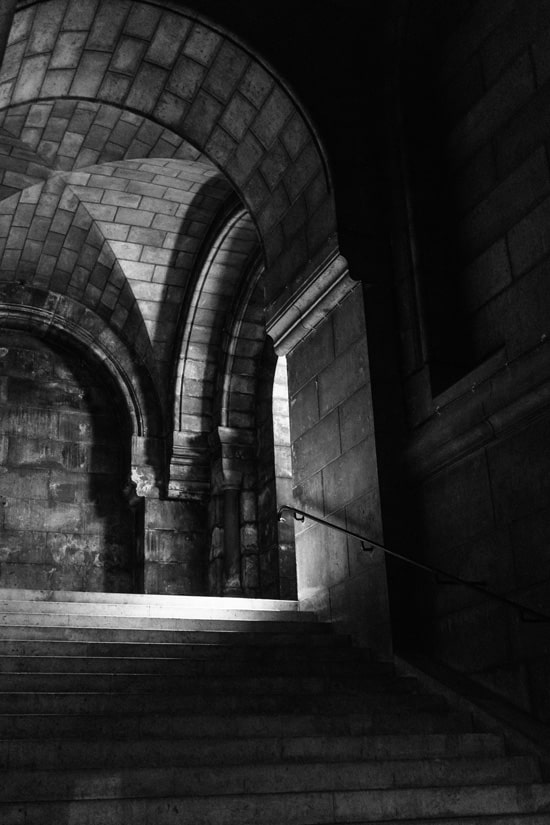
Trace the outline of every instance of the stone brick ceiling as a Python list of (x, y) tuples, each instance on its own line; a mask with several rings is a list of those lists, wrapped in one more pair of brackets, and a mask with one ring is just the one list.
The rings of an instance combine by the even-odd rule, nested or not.
[(46, 179), (51, 173), (49, 165), (30, 148), (27, 143), (0, 128), (0, 200), (28, 186)]
[[(179, 134), (219, 166), (242, 196), (259, 227), (268, 260), (273, 260), (287, 245), (294, 246), (306, 260), (336, 226), (328, 190), (327, 172), (317, 139), (284, 86), (247, 51), (207, 23), (155, 5), (121, 0), (51, 0), (23, 6), (16, 16), (0, 78), (0, 110), (60, 98), (93, 100), (133, 112)], [(81, 135), (67, 139), (69, 151), (78, 154), (83, 141)]]
[(107, 164), (67, 175), (55, 175), (46, 182), (30, 186), (0, 202), (0, 265), (4, 279), (24, 280), (33, 285), (75, 298), (96, 311), (141, 351), (144, 321), (157, 365), (164, 368), (171, 353), (179, 312), (197, 253), (211, 221), (230, 190), (224, 179), (209, 165), (180, 161), (123, 161), (118, 164)]
[(71, 99), (57, 99), (11, 106), (0, 112), (0, 124), (7, 133), (21, 139), (26, 147), (36, 152), (42, 162), (61, 170), (67, 171), (96, 164), (130, 158), (157, 157), (209, 161), (204, 155), (171, 130), (163, 127), (142, 115), (95, 101)]
[[(48, 0), (18, 5), (0, 75), (0, 279), (63, 296), (97, 314), (146, 367), (156, 385), (168, 422), (173, 401), (179, 405), (175, 427), (208, 428), (207, 409), (196, 409), (192, 397), (212, 399), (212, 377), (227, 313), (232, 310), (260, 247), (279, 291), (335, 229), (325, 165), (314, 135), (284, 86), (251, 54), (211, 25), (160, 5), (122, 0)], [(245, 207), (234, 224), (236, 193)], [(224, 220), (231, 229), (223, 235)]]

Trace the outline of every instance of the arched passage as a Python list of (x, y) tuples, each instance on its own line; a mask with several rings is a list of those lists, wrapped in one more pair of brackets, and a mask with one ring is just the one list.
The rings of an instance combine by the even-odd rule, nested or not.
[(132, 425), (124, 400), (108, 373), (88, 354), (85, 361), (75, 348), (63, 347), (54, 336), (42, 336), (29, 324), (27, 330), (3, 327), (0, 336), (0, 382), (2, 389), (0, 436), (0, 494), (2, 498), (2, 530), (0, 534), (0, 586), (18, 588), (133, 592), (139, 589), (142, 576), (137, 550), (138, 540), (134, 515), (128, 499), (131, 456)]
[[(268, 332), (278, 355), (289, 353), (291, 401), (302, 391), (299, 364), (312, 341), (324, 341), (353, 288), (345, 260), (339, 255), (334, 206), (327, 164), (314, 127), (287, 85), (271, 67), (224, 29), (170, 3), (120, 0), (45, 0), (18, 6), (0, 76), (0, 126), (28, 148), (28, 177), (12, 178), (0, 215), (0, 268), (5, 282), (44, 290), (52, 302), (68, 299), (83, 319), (101, 318), (100, 337), (107, 364), (119, 350), (128, 355), (139, 376), (136, 387), (150, 397), (157, 416), (155, 428), (132, 439), (134, 477), (145, 507), (145, 590), (168, 593), (204, 592), (205, 565), (212, 543), (205, 506), (218, 460), (225, 494), (244, 507), (233, 486), (244, 468), (239, 494), (254, 492), (255, 415), (261, 351)], [(333, 439), (315, 441), (325, 490), (336, 490), (339, 472), (350, 464), (359, 478), (367, 457), (369, 486), (377, 482), (362, 432), (350, 439), (345, 419), (350, 394), (368, 382), (364, 334), (356, 329), (352, 363), (360, 366), (359, 380), (298, 418), (294, 445), (302, 504), (319, 507), (319, 488), (302, 484), (302, 453), (309, 443), (303, 425), (312, 430), (322, 417), (341, 424)], [(298, 587), (301, 598), (316, 606), (338, 604), (338, 615), (346, 614), (349, 580), (364, 575), (353, 559), (330, 570), (314, 562)], [(254, 577), (259, 561), (250, 522), (242, 509), (231, 525), (240, 574), (251, 594), (258, 592)], [(357, 507), (363, 487), (356, 484), (334, 510), (328, 495), (320, 509), (343, 517), (348, 504)], [(309, 359), (319, 375), (344, 353), (332, 339), (320, 362)], [(217, 244), (226, 218), (238, 216), (232, 250)], [(298, 556), (309, 559), (308, 543), (299, 535)], [(132, 380), (123, 382), (132, 398)], [(203, 280), (215, 289), (197, 288)]]

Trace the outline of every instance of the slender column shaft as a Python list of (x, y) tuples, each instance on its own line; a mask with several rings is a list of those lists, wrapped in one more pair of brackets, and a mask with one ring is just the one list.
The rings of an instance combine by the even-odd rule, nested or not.
[(240, 536), (240, 497), (239, 490), (232, 487), (226, 487), (224, 491), (224, 564), (225, 579), (224, 594), (241, 593), (241, 559)]

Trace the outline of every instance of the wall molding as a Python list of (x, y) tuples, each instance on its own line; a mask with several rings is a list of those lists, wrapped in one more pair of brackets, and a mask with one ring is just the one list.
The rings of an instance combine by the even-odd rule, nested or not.
[(406, 452), (406, 465), (412, 479), (418, 481), (434, 474), (491, 443), (519, 431), (538, 418), (550, 413), (550, 345), (542, 341), (539, 346), (506, 363), (477, 383), (472, 383), (470, 389), (441, 406), (434, 405), (433, 415), (412, 434)]
[(272, 338), (277, 356), (286, 355), (312, 331), (356, 287), (358, 282), (350, 278), (347, 260), (335, 249), (321, 261), (316, 264), (305, 281), (279, 309), (266, 322), (267, 333)]

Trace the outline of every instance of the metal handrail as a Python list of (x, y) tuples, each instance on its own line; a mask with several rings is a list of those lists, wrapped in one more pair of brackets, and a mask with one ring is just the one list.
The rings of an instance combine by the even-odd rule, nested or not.
[(518, 611), (523, 621), (537, 623), (550, 623), (550, 616), (521, 604), (514, 600), (488, 589), (486, 583), (482, 581), (470, 581), (444, 571), (431, 565), (425, 564), (398, 553), (365, 536), (290, 505), (282, 505), (278, 510), (277, 515), (278, 521), (284, 521), (283, 512), (290, 512), (296, 521), (304, 521), (306, 518), (357, 539), (361, 544), (362, 549), (367, 552), (373, 552), (376, 548), (390, 556), (435, 576), (438, 584), (455, 584), (463, 586), (482, 594), (488, 598), (509, 606)]

